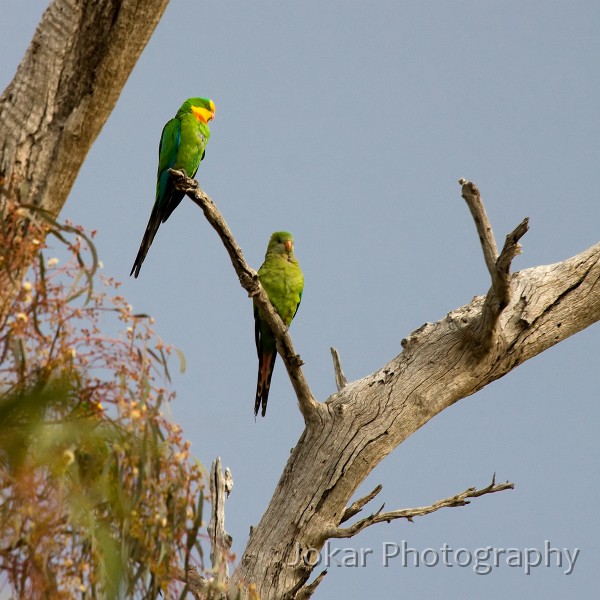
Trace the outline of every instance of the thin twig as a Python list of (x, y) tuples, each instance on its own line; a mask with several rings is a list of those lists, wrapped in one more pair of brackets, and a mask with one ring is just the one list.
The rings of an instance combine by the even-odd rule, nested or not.
[(472, 487), (454, 496), (440, 500), (428, 506), (398, 510), (382, 513), (383, 506), (375, 513), (355, 523), (351, 526), (347, 528), (334, 528), (327, 530), (324, 534), (326, 538), (350, 538), (371, 525), (382, 522), (389, 522), (393, 520), (402, 518), (412, 522), (414, 517), (427, 515), (442, 508), (464, 506), (469, 504), (468, 498), (473, 498), (510, 489), (514, 489), (514, 484), (509, 482), (499, 484), (495, 484), (495, 475), (490, 486), (477, 490), (479, 489)]
[(510, 267), (513, 259), (521, 253), (521, 247), (519, 241), (525, 234), (528, 230), (529, 224), (529, 219), (525, 218), (514, 230), (506, 236), (505, 243), (499, 257), (496, 262), (496, 271), (501, 282), (497, 294), (499, 303), (506, 307), (510, 299), (509, 292), (509, 277)]
[(226, 222), (210, 197), (201, 189), (196, 181), (188, 177), (181, 171), (169, 169), (177, 188), (186, 193), (189, 198), (202, 209), (206, 218), (220, 237), (230, 257), (233, 266), (242, 286), (261, 309), (261, 314), (265, 319), (272, 330), (277, 341), (277, 348), (282, 358), (295, 391), (301, 412), (306, 423), (317, 420), (319, 404), (315, 399), (308, 385), (301, 368), (302, 363), (300, 356), (296, 353), (286, 327), (269, 300), (267, 295), (261, 285), (256, 272), (249, 267)]
[(382, 485), (378, 484), (370, 493), (354, 502), (348, 507), (345, 510), (340, 521), (340, 524), (346, 521), (352, 517), (360, 512), (364, 506), (379, 494), (382, 489)]
[(204, 598), (211, 582), (198, 574), (195, 568), (191, 568), (186, 572), (182, 569), (173, 566), (170, 573), (173, 578), (186, 584), (187, 587), (194, 597), (196, 599)]
[(327, 570), (324, 570), (309, 584), (302, 587), (296, 596), (296, 600), (308, 600), (312, 596), (316, 589), (323, 579), (327, 574)]
[(347, 380), (344, 373), (342, 368), (341, 361), (338, 350), (334, 347), (330, 347), (331, 352), (333, 361), (335, 377), (336, 384), (338, 391), (344, 388), (347, 384)]

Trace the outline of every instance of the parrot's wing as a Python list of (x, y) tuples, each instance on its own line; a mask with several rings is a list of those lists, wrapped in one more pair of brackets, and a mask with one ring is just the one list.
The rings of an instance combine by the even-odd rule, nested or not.
[(163, 129), (159, 146), (159, 160), (157, 177), (158, 175), (159, 179), (162, 173), (173, 167), (181, 142), (181, 121), (177, 118), (173, 118), (167, 122)]

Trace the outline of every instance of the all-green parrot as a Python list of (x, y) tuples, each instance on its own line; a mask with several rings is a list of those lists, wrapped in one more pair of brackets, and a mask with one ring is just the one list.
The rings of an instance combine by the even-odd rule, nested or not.
[[(259, 279), (272, 304), (285, 324), (289, 327), (297, 311), (301, 301), (304, 284), (303, 274), (293, 252), (294, 247), (292, 234), (285, 232), (276, 232), (271, 235), (264, 261), (258, 272)], [(275, 337), (271, 329), (262, 318), (258, 307), (254, 303), (255, 333), (255, 338), (259, 362), (257, 387), (254, 410), (255, 417), (262, 405), (261, 415), (265, 417), (271, 379), (277, 353)]]
[(159, 160), (157, 177), (156, 198), (147, 227), (131, 272), (137, 279), (143, 262), (161, 223), (165, 222), (182, 200), (184, 192), (177, 190), (167, 169), (184, 170), (189, 177), (194, 177), (201, 162), (205, 155), (205, 149), (210, 136), (209, 122), (215, 117), (215, 106), (213, 101), (207, 98), (190, 98), (183, 103), (173, 119), (169, 120), (163, 129), (159, 147)]

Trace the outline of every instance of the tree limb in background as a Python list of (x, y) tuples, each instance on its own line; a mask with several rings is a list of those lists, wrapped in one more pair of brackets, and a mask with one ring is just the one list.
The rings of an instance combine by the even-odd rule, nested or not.
[[(45, 11), (28, 48), (13, 79), (0, 98), (0, 218), (5, 219), (5, 203), (27, 204), (44, 209), (56, 218), (63, 205), (92, 144), (115, 106), (124, 85), (168, 4), (168, 0), (94, 0), (53, 0)], [(35, 255), (33, 249), (7, 278), (7, 270), (0, 270), (0, 319), (18, 292), (20, 281)], [(9, 238), (11, 252), (22, 255), (21, 247), (27, 240), (27, 223), (34, 215), (23, 215), (20, 230)]]
[(208, 533), (211, 545), (211, 550), (210, 555), (212, 567), (216, 577), (226, 582), (228, 577), (227, 556), (232, 544), (232, 537), (226, 532), (224, 524), (225, 518), (225, 496), (229, 495), (227, 482), (224, 474), (221, 469), (221, 461), (219, 456), (212, 463), (209, 482), (210, 486), (212, 510), (211, 511), (211, 518), (208, 527)]

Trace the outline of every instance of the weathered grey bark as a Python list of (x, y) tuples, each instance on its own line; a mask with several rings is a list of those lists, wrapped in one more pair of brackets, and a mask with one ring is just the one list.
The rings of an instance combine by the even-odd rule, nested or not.
[[(87, 153), (114, 107), (126, 81), (168, 4), (168, 0), (54, 0), (46, 10), (14, 78), (0, 98), (0, 209), (9, 200), (42, 208), (56, 216), (64, 204)], [(15, 286), (20, 282), (22, 273), (12, 273), (10, 278), (2, 282), (2, 306), (8, 304)], [(25, 259), (23, 269), (30, 264)]]
[(212, 508), (210, 521), (207, 529), (211, 547), (210, 557), (213, 571), (222, 581), (227, 579), (228, 575), (227, 554), (231, 548), (232, 540), (231, 536), (226, 532), (224, 523), (225, 519), (225, 500), (231, 491), (233, 482), (229, 468), (224, 474), (221, 468), (221, 459), (217, 456), (211, 467), (209, 484), (210, 488)]

